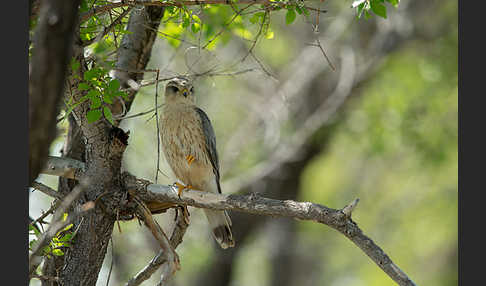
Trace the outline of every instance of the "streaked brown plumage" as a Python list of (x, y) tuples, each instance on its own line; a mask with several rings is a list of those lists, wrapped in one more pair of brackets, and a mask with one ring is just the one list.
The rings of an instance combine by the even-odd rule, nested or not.
[[(215, 135), (209, 119), (205, 113), (195, 105), (192, 83), (186, 78), (177, 78), (167, 83), (165, 94), (165, 103), (160, 116), (160, 132), (163, 152), (168, 163), (177, 178), (185, 184), (196, 190), (221, 193), (218, 156), (217, 156)], [(231, 230), (231, 221), (226, 211), (217, 211), (205, 209), (205, 213), (212, 230), (213, 235), (222, 248), (234, 247), (234, 242)]]

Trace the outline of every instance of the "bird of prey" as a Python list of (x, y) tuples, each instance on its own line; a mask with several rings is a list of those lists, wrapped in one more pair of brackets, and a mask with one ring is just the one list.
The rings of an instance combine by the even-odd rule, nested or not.
[[(185, 188), (208, 192), (221, 193), (219, 164), (214, 130), (208, 117), (204, 111), (196, 106), (193, 86), (189, 78), (179, 77), (168, 82), (165, 91), (165, 101), (160, 118), (160, 135), (164, 155), (174, 174), (184, 185), (177, 183), (180, 195)], [(215, 239), (223, 249), (234, 246), (230, 218), (226, 211), (220, 211), (204, 209), (208, 221)]]

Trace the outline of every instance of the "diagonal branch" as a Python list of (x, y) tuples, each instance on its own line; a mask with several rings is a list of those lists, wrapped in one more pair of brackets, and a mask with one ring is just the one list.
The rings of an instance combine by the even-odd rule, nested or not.
[[(138, 206), (137, 209), (137, 213), (142, 219), (146, 225), (150, 230), (158, 242), (162, 249), (160, 256), (160, 258), (167, 267), (163, 270), (162, 277), (162, 281), (166, 281), (171, 278), (176, 271), (180, 269), (180, 265), (179, 258), (173, 247), (169, 241), (165, 234), (161, 228), (153, 218), (151, 213), (147, 206), (142, 202), (135, 197), (135, 200)], [(137, 283), (132, 285), (138, 285)], [(139, 280), (144, 281), (141, 279), (139, 279)]]
[[(129, 280), (125, 286), (135, 286), (139, 285), (143, 282), (148, 279), (158, 270), (160, 266), (167, 262), (166, 256), (165, 256), (163, 251), (160, 251), (145, 267), (132, 278)], [(177, 216), (175, 225), (170, 240), (170, 244), (173, 249), (176, 249), (179, 244), (180, 244), (188, 226), (185, 216), (182, 214)]]

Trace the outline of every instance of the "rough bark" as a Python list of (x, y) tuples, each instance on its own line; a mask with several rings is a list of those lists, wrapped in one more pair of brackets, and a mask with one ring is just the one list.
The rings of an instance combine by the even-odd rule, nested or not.
[[(84, 156), (85, 154), (85, 146), (83, 141), (82, 134), (72, 115), (71, 114), (68, 118), (69, 125), (67, 134), (62, 151), (62, 158), (71, 158), (79, 161), (80, 162), (85, 162)], [(64, 257), (53, 256), (51, 259), (45, 259), (42, 271), (43, 274), (49, 277), (57, 277), (59, 274), (64, 264)], [(65, 196), (72, 191), (77, 184), (76, 180), (63, 177), (59, 177), (58, 192), (61, 196)], [(48, 280), (42, 280), (42, 286), (55, 286), (59, 285), (58, 281)]]
[[(150, 6), (146, 6), (148, 7), (132, 9), (126, 29), (132, 32), (124, 36), (118, 50), (118, 60), (116, 66), (118, 70), (115, 72), (115, 76), (120, 80), (122, 86), (128, 87), (128, 81), (133, 81), (138, 82), (143, 79), (144, 73), (142, 72), (146, 67), (150, 58), (152, 48), (156, 38), (159, 25), (164, 13), (164, 7)], [(129, 99), (124, 101), (126, 113), (129, 110), (138, 90), (129, 90)], [(113, 114), (121, 114), (124, 110), (122, 104), (118, 103), (112, 109)]]
[[(119, 205), (123, 204), (126, 194), (122, 185), (120, 170), (123, 153), (127, 144), (127, 136), (123, 131), (102, 120), (89, 124), (86, 119), (86, 113), (90, 110), (87, 102), (77, 106), (73, 112), (75, 121), (70, 124), (79, 126), (79, 131), (72, 127), (73, 137), (80, 136), (82, 138), (73, 138), (76, 142), (72, 145), (66, 142), (73, 150), (72, 154), (85, 160), (85, 169), (80, 180), (87, 180), (88, 187), (83, 196), (75, 202), (74, 207), (90, 201), (96, 201), (95, 210), (76, 220), (74, 227), (77, 231), (72, 247), (66, 252), (63, 267), (59, 273), (60, 285), (95, 285), (105, 256), (109, 240), (111, 236)], [(148, 62), (155, 37), (164, 9), (160, 7), (148, 7), (140, 9), (133, 9), (130, 15), (129, 24), (127, 28), (131, 33), (125, 34), (118, 56), (120, 66), (128, 70), (143, 70)], [(82, 43), (76, 40), (75, 53), (76, 59), (80, 61), (79, 78), (86, 69), (86, 65), (84, 61)], [(61, 181), (62, 190), (69, 191), (73, 186), (73, 182)], [(136, 91), (130, 93), (131, 99), (125, 104), (128, 111), (135, 95)], [(72, 76), (70, 84), (75, 90), (79, 82)], [(74, 98), (78, 100), (83, 94), (75, 91)], [(123, 106), (114, 106), (114, 114), (117, 107), (121, 110)], [(136, 74), (138, 80), (140, 75)]]
[(56, 120), (59, 110), (60, 100), (62, 96), (66, 77), (66, 71), (72, 51), (73, 32), (76, 23), (79, 0), (70, 1), (58, 0), (44, 0), (41, 4), (39, 21), (35, 32), (34, 47), (31, 62), (31, 69), (29, 77), (29, 184), (31, 184), (38, 175), (44, 163), (49, 151), (49, 146), (56, 136)]

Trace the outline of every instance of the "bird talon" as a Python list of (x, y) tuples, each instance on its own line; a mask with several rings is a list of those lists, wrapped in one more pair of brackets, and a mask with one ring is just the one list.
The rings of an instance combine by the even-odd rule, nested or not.
[(177, 188), (177, 190), (179, 198), (181, 198), (181, 196), (182, 192), (186, 189), (190, 189), (194, 188), (190, 185), (188, 185), (186, 186), (177, 182), (176, 181), (175, 185)]

